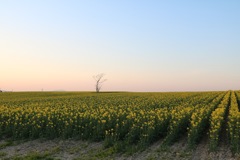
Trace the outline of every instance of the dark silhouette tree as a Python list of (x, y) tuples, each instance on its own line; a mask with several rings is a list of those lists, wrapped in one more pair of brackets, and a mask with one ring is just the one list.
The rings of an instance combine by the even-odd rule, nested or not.
[(97, 93), (99, 93), (102, 87), (102, 84), (108, 79), (104, 79), (102, 78), (106, 75), (104, 73), (100, 73), (102, 74), (99, 74), (95, 76), (93, 76), (94, 80), (96, 81), (95, 88)]

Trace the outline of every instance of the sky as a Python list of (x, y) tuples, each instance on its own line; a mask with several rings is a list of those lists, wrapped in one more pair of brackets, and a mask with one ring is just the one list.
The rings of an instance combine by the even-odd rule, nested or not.
[(0, 89), (18, 91), (58, 91), (94, 91), (95, 87), (94, 75), (104, 73), (107, 80), (103, 85), (102, 91), (126, 91), (149, 92), (190, 91), (240, 90), (240, 17), (240, 0), (204, 0), (200, 1), (184, 0), (153, 0), (149, 1), (139, 0), (123, 0), (119, 1), (105, 0), (50, 0), (40, 0), (36, 1), (28, 0), (0, 0)]

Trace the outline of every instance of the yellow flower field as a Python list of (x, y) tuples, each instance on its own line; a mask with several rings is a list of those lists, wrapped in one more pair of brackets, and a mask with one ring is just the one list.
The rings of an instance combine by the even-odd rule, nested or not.
[(188, 136), (188, 142), (189, 146), (196, 146), (204, 135), (208, 135), (209, 145), (212, 150), (217, 148), (222, 129), (226, 129), (226, 133), (229, 134), (229, 142), (233, 151), (238, 153), (240, 140), (240, 116), (238, 102), (239, 92), (230, 91), (226, 92), (205, 92), (161, 93), (105, 93), (61, 92), (0, 93), (0, 138), (26, 139), (47, 138), (51, 139), (56, 138), (75, 138), (85, 140), (100, 141), (104, 141), (106, 146), (112, 146), (118, 144), (123, 144), (122, 146), (134, 145), (141, 146), (147, 146), (156, 141), (162, 139), (164, 144), (168, 145), (173, 143), (183, 136)]

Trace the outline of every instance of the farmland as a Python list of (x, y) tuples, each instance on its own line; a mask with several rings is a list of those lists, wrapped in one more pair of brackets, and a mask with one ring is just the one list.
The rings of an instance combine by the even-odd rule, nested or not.
[(214, 152), (219, 149), (219, 145), (223, 140), (226, 146), (230, 149), (232, 154), (238, 154), (240, 151), (240, 115), (239, 108), (240, 92), (236, 91), (228, 91), (224, 92), (193, 92), (171, 93), (106, 93), (72, 92), (34, 92), (0, 93), (0, 133), (1, 139), (14, 140), (12, 141), (44, 139), (51, 141), (55, 139), (67, 140), (71, 139), (96, 143), (101, 143), (106, 148), (111, 148), (116, 153), (135, 153), (139, 151), (143, 151), (147, 149), (157, 142), (161, 141), (160, 147), (162, 148), (174, 145), (183, 139), (187, 143), (187, 148), (196, 149), (201, 142), (205, 139), (209, 151)]

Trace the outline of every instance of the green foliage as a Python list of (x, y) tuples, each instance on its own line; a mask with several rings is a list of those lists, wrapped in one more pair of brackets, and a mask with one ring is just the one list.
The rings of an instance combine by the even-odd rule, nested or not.
[[(83, 140), (98, 141), (104, 141), (104, 145), (106, 149), (110, 148), (117, 152), (127, 152), (131, 153), (143, 149), (158, 140), (163, 139), (163, 145), (170, 145), (185, 135), (188, 134), (188, 142), (191, 147), (197, 144), (210, 127), (210, 144), (214, 144), (215, 148), (218, 144), (218, 138), (229, 107), (228, 104), (230, 92), (213, 92), (153, 93), (99, 93), (99, 94), (84, 92), (29, 92), (23, 93), (6, 93), (0, 95), (0, 137), (4, 138), (19, 139), (25, 139), (46, 138), (50, 139), (57, 138), (75, 138)], [(239, 146), (234, 141), (239, 141), (239, 133), (232, 129), (239, 124), (237, 116), (233, 114), (238, 106), (235, 94), (233, 91), (231, 97), (231, 105), (229, 118), (235, 118), (235, 121), (231, 120), (228, 121), (228, 126), (231, 143), (233, 149)], [(235, 110), (232, 108), (234, 102)]]

